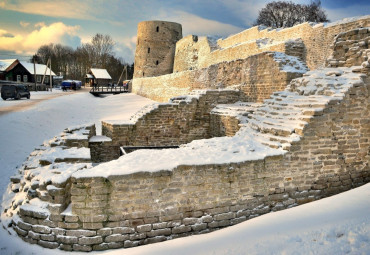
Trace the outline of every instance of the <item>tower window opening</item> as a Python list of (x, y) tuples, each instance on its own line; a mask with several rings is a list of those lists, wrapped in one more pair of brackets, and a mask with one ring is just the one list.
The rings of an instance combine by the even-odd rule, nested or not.
[(159, 32), (159, 26), (156, 27), (156, 32)]
[(150, 48), (148, 48), (148, 53), (150, 53)]
[(160, 64), (159, 63), (158, 59), (156, 62), (156, 65)]

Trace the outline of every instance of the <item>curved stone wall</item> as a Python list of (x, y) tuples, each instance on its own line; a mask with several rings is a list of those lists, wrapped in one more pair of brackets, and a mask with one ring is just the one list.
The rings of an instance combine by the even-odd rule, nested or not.
[[(79, 251), (101, 250), (135, 246), (159, 242), (188, 235), (205, 233), (242, 222), (266, 213), (292, 207), (345, 191), (370, 181), (370, 124), (369, 100), (370, 83), (364, 76), (349, 74), (350, 80), (340, 80), (343, 71), (330, 69), (293, 81), (287, 90), (274, 94), (250, 116), (250, 131), (256, 130), (256, 140), (259, 132), (267, 143), (276, 143), (276, 139), (288, 141), (291, 134), (300, 134), (301, 140), (293, 139), (287, 153), (276, 156), (268, 156), (262, 159), (235, 163), (196, 165), (179, 165), (170, 171), (142, 172), (104, 177), (82, 177), (75, 172), (65, 187), (56, 188), (44, 187), (51, 197), (71, 197), (71, 210), (65, 210), (52, 203), (47, 208), (43, 209), (27, 204), (20, 206), (19, 216), (13, 216), (13, 229), (26, 241), (50, 248)], [(295, 117), (293, 128), (288, 132), (276, 122), (288, 112), (294, 111), (293, 115), (284, 119)], [(316, 91), (312, 90), (312, 83), (315, 78), (318, 85)], [(276, 123), (267, 129), (265, 123)], [(344, 94), (333, 94), (337, 90)], [(300, 125), (303, 119), (307, 125)], [(87, 168), (87, 172), (95, 170)], [(322, 87), (325, 83), (329, 87)], [(327, 83), (322, 82), (329, 79)]]
[(175, 53), (176, 42), (182, 38), (182, 26), (178, 23), (162, 21), (145, 21), (138, 24), (137, 41), (135, 56), (134, 78), (158, 76), (166, 74), (172, 73)]

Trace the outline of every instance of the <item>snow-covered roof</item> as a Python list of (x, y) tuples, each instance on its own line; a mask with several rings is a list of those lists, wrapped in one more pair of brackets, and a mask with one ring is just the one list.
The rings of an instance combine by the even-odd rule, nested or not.
[(112, 79), (107, 70), (105, 69), (103, 69), (91, 68), (90, 71), (94, 76), (97, 79)]
[(89, 74), (86, 74), (86, 78), (92, 78), (90, 79), (94, 78), (93, 75)]
[[(36, 71), (36, 75), (44, 75), (45, 73), (45, 67), (46, 69), (46, 75), (48, 75), (50, 74), (50, 70), (46, 65), (40, 64), (35, 64)], [(33, 63), (23, 62), (25, 61), (20, 61), (20, 63), (30, 74), (34, 74), (34, 65)], [(52, 71), (51, 70), (51, 74), (55, 76), (56, 74)]]
[(10, 65), (16, 61), (16, 59), (1, 59), (0, 62), (0, 71), (5, 71)]

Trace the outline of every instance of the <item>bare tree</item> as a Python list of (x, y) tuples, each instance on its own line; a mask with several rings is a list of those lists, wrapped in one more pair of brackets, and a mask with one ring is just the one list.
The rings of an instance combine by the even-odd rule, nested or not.
[(274, 28), (280, 28), (291, 27), (298, 24), (305, 22), (327, 22), (328, 20), (324, 10), (321, 7), (321, 0), (316, 0), (307, 5), (297, 4), (290, 2), (280, 1), (268, 3), (265, 7), (260, 10), (258, 17), (254, 25), (263, 25)]

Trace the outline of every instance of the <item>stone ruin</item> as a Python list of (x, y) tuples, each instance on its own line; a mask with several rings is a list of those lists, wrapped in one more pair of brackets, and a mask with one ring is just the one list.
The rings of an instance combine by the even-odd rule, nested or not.
[[(164, 241), (189, 235), (206, 233), (242, 222), (260, 215), (300, 205), (357, 187), (370, 181), (370, 54), (369, 50), (370, 30), (370, 16), (331, 24), (304, 24), (278, 31), (255, 27), (224, 39), (202, 38), (195, 36), (182, 37), (180, 24), (155, 21), (139, 26), (138, 47), (136, 57), (143, 63), (133, 82), (133, 91), (159, 101), (168, 101), (147, 106), (126, 122), (102, 122), (102, 136), (96, 136), (95, 125), (69, 128), (32, 152), (8, 187), (12, 194), (2, 215), (2, 223), (12, 232), (16, 232), (23, 240), (49, 248), (57, 248), (68, 251), (88, 251), (130, 247)], [(151, 150), (138, 150), (121, 156), (123, 147), (180, 146), (175, 149)], [(166, 32), (165, 43), (150, 39), (147, 35)], [(157, 74), (154, 68), (161, 65)]]

